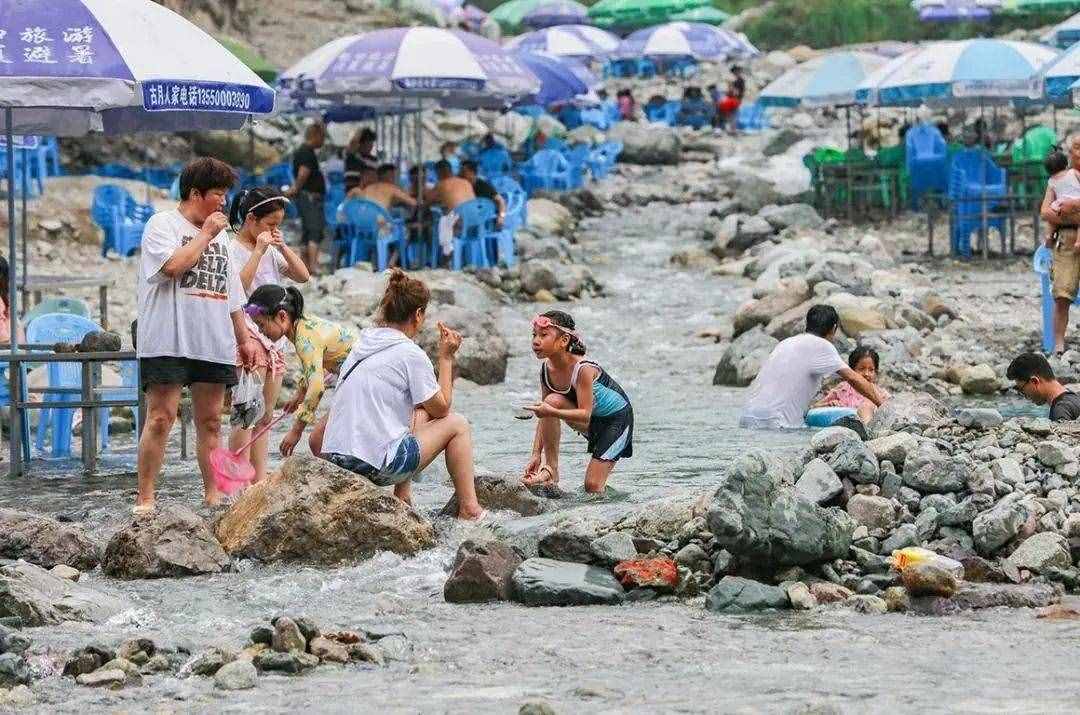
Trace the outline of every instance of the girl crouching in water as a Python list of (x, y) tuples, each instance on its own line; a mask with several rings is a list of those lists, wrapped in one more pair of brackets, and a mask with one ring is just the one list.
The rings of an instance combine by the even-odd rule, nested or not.
[(303, 295), (295, 288), (268, 284), (260, 287), (251, 293), (245, 310), (265, 336), (275, 342), (286, 337), (294, 346), (301, 365), (301, 377), (295, 395), (283, 409), (289, 413), (296, 413), (296, 421), (280, 443), (280, 453), (286, 457), (291, 455), (308, 425), (316, 424), (308, 442), (312, 454), (318, 456), (321, 452), (323, 434), (326, 424), (326, 416), (316, 421), (316, 415), (325, 387), (325, 375), (337, 375), (356, 339), (356, 333), (350, 328), (313, 316), (305, 315)]
[(574, 319), (565, 312), (553, 310), (533, 318), (533, 353), (543, 361), (540, 374), (541, 402), (526, 408), (539, 417), (531, 459), (525, 470), (524, 483), (554, 485), (559, 481), (559, 453), (562, 421), (587, 438), (587, 450), (592, 456), (585, 474), (585, 491), (592, 493), (602, 492), (618, 459), (631, 457), (634, 417), (629, 398), (621, 387), (595, 361), (583, 359), (587, 348), (575, 329)]

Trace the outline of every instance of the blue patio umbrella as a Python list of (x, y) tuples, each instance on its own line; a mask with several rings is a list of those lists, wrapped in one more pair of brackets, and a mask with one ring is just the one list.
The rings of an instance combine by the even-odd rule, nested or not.
[(1000, 9), (1001, 3), (990, 0), (922, 0), (914, 4), (921, 21), (942, 23), (955, 22), (979, 22), (988, 21), (992, 16), (995, 9)]
[(552, 0), (538, 5), (524, 16), (522, 23), (526, 27), (537, 29), (561, 25), (592, 25), (588, 15), (588, 8), (582, 4), (573, 0)]
[(1041, 36), (1040, 40), (1045, 43), (1050, 44), (1062, 49), (1068, 48), (1072, 45), (1080, 40), (1080, 12), (1070, 17), (1063, 22), (1055, 26), (1048, 32)]
[(761, 90), (758, 101), (763, 105), (779, 107), (848, 105), (855, 104), (855, 93), (860, 84), (874, 71), (886, 64), (887, 60), (879, 55), (863, 52), (836, 52), (812, 59), (789, 70)]
[(1037, 71), (1042, 80), (1042, 98), (1056, 106), (1067, 106), (1072, 104), (1072, 87), (1080, 78), (1080, 42), (1056, 58), (1047, 63)]
[(572, 60), (534, 53), (518, 52), (516, 57), (540, 79), (540, 91), (523, 100), (521, 104), (533, 104), (545, 107), (555, 103), (567, 102), (588, 94), (598, 83), (597, 78), (583, 66)]

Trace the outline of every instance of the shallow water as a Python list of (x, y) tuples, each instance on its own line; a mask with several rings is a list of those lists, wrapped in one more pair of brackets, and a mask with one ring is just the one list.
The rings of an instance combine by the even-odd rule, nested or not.
[[(38, 658), (38, 667), (48, 669), (66, 650), (95, 640), (116, 641), (139, 634), (200, 649), (214, 644), (240, 648), (250, 629), (283, 611), (306, 615), (325, 628), (375, 627), (403, 632), (383, 642), (394, 658), (387, 667), (322, 668), (302, 677), (263, 676), (255, 691), (219, 694), (207, 679), (148, 678), (145, 687), (113, 693), (79, 688), (55, 676), (35, 684), (42, 712), (143, 710), (173, 712), (285, 712), (314, 706), (318, 712), (513, 712), (526, 700), (546, 700), (560, 712), (789, 712), (810, 705), (847, 711), (1056, 712), (1075, 707), (1072, 662), (1080, 634), (1077, 624), (1040, 622), (1028, 611), (991, 612), (941, 619), (861, 615), (844, 611), (720, 618), (703, 610), (701, 601), (567, 609), (528, 609), (514, 605), (452, 606), (440, 594), (456, 545), (471, 528), (442, 524), (437, 548), (408, 560), (388, 554), (338, 569), (243, 565), (240, 572), (202, 578), (121, 583), (88, 573), (88, 584), (128, 595), (138, 607), (101, 626), (74, 624), (31, 631), (37, 650), (46, 647), (56, 658)], [(734, 426), (741, 391), (710, 385), (721, 347), (694, 334), (717, 326), (749, 293), (749, 284), (670, 269), (667, 259), (685, 240), (675, 237), (662, 212), (639, 208), (585, 223), (580, 238), (609, 296), (570, 305), (594, 356), (624, 386), (635, 404), (635, 458), (618, 464), (611, 482), (617, 499), (638, 502), (712, 484), (727, 461), (750, 448), (792, 449), (806, 442), (806, 432), (750, 434)], [(487, 388), (460, 384), (454, 405), (474, 423), (479, 468), (517, 472), (525, 463), (535, 423), (514, 420), (511, 405), (537, 393), (538, 364), (529, 350), (529, 320), (536, 306), (505, 308), (500, 319), (514, 351), (506, 384)], [(134, 479), (62, 477), (11, 482), (0, 503), (44, 512), (73, 514), (102, 537), (117, 527), (133, 500)], [(192, 463), (172, 459), (159, 497), (197, 504), (201, 493)], [(567, 437), (562, 468), (563, 488), (579, 489), (586, 459), (580, 439)], [(435, 509), (450, 496), (439, 468), (415, 490), (420, 508)]]

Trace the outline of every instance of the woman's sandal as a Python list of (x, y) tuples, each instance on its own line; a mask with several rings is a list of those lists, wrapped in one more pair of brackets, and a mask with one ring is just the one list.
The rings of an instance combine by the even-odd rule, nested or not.
[[(558, 481), (558, 477), (555, 471), (545, 463), (539, 467), (534, 474), (534, 478), (523, 480), (524, 484), (529, 487), (538, 486), (550, 486), (557, 485)], [(538, 478), (541, 474), (547, 472), (547, 478)]]

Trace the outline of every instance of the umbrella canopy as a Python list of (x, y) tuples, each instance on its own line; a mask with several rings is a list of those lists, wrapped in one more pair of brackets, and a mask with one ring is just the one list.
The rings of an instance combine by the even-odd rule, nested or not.
[(498, 6), (490, 12), (490, 17), (499, 24), (503, 32), (509, 34), (521, 31), (524, 16), (545, 0), (510, 0)]
[(1071, 88), (1080, 78), (1080, 44), (1076, 44), (1058, 57), (1045, 64), (1038, 73), (1042, 80), (1043, 90), (1042, 96), (1051, 103), (1061, 106), (1071, 103), (1072, 95)]
[(584, 67), (574, 60), (520, 51), (516, 56), (520, 62), (531, 70), (540, 80), (541, 87), (537, 93), (521, 101), (520, 104), (533, 104), (546, 107), (552, 104), (571, 101), (588, 94), (598, 83), (597, 78)]
[(548, 0), (538, 5), (524, 16), (522, 24), (527, 27), (539, 29), (560, 25), (579, 24), (591, 24), (586, 6), (572, 0)]
[(591, 58), (604, 57), (617, 49), (620, 43), (619, 38), (606, 31), (591, 26), (581, 25), (564, 25), (536, 31), (514, 38), (507, 43), (507, 47), (514, 50), (543, 53), (557, 56)]
[(403, 101), (407, 99), (436, 99), (446, 106), (462, 107), (499, 106), (539, 90), (539, 80), (498, 44), (479, 36), (461, 31), (428, 27), (412, 27), (381, 30), (339, 38), (315, 50), (281, 74), (279, 87), (300, 96), (339, 97), (349, 104), (366, 104), (350, 98), (364, 97)]
[(925, 2), (918, 2), (916, 6), (920, 20), (924, 22), (954, 22), (977, 21), (988, 21), (993, 13), (993, 9), (973, 0), (929, 0)]
[(1043, 42), (1063, 49), (1069, 47), (1080, 40), (1080, 13), (1072, 16), (1063, 22), (1054, 27), (1039, 39)]
[(922, 103), (939, 104), (969, 104), (1000, 103), (1018, 99), (1034, 100), (1041, 97), (1041, 83), (1037, 70), (1059, 55), (1057, 51), (1034, 43), (987, 39), (930, 43), (893, 60), (862, 84), (857, 92), (857, 99), (886, 106), (914, 106)]
[(674, 14), (710, 4), (710, 0), (602, 0), (589, 8), (589, 16), (601, 27), (613, 27), (630, 29), (646, 27), (670, 21)]
[(621, 42), (616, 54), (621, 57), (666, 56), (688, 56), (700, 59), (718, 59), (723, 57), (742, 56), (747, 54), (748, 43), (734, 33), (701, 23), (673, 22), (634, 32)]
[(242, 127), (251, 115), (272, 112), (275, 93), (260, 78), (218, 42), (184, 18), (150, 0), (47, 0), (5, 0), (0, 6), (0, 107), (12, 107), (13, 131), (18, 134), (81, 135), (91, 131), (120, 133), (143, 130), (167, 131)]
[(258, 76), (267, 83), (273, 83), (281, 70), (259, 54), (254, 48), (240, 41), (227, 37), (217, 36), (216, 38), (220, 43)]
[(703, 23), (717, 26), (721, 25), (731, 18), (730, 14), (710, 5), (686, 10), (671, 15), (670, 19), (674, 21), (679, 21)]
[(1015, 12), (1035, 14), (1063, 12), (1080, 10), (1080, 0), (1016, 0), (1015, 5)]
[(863, 52), (837, 52), (812, 59), (789, 70), (764, 88), (757, 99), (764, 106), (788, 107), (805, 106), (817, 107), (855, 104), (855, 92), (861, 83), (875, 70), (884, 66), (888, 61), (880, 56)]

